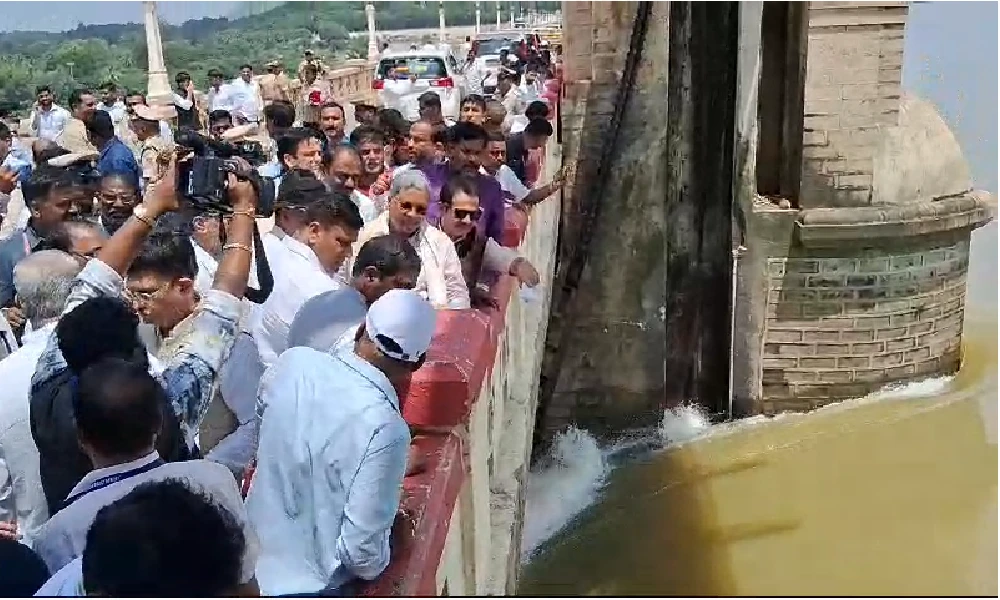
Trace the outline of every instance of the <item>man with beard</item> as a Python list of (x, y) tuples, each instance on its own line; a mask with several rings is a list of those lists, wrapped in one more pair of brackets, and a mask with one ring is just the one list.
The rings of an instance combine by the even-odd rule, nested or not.
[(351, 144), (360, 154), (362, 165), (362, 173), (357, 185), (357, 191), (366, 196), (380, 208), (385, 206), (385, 196), (391, 182), (391, 178), (386, 166), (385, 153), (387, 141), (385, 136), (381, 130), (368, 126), (360, 126), (351, 133)]

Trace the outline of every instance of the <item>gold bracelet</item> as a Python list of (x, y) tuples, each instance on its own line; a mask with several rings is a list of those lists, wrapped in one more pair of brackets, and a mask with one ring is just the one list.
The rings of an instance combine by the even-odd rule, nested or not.
[(241, 215), (239, 216), (244, 216), (252, 218), (256, 218), (255, 211), (252, 210), (238, 211), (235, 210), (230, 213), (234, 216)]
[(238, 249), (243, 250), (251, 254), (254, 252), (251, 247), (247, 245), (240, 243), (234, 242), (224, 244), (223, 251), (231, 249)]

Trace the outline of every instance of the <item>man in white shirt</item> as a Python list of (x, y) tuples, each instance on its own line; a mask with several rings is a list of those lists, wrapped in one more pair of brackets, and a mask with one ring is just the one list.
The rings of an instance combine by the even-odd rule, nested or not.
[(101, 110), (109, 113), (112, 118), (116, 133), (121, 139), (125, 139), (127, 128), (127, 108), (124, 102), (120, 98), (114, 83), (108, 82), (101, 86), (100, 90), (102, 97), (101, 101), (96, 105), (97, 110)]
[(253, 123), (259, 123), (263, 106), (263, 102), (259, 85), (253, 78), (253, 69), (251, 65), (245, 64), (240, 67), (240, 76), (232, 81), (230, 85), (230, 100), (232, 104), (232, 114), (238, 120), (238, 124)]
[(247, 512), (263, 544), (257, 574), (264, 595), (297, 594), (349, 595), (357, 579), (371, 580), (382, 574), (390, 559), (390, 532), (397, 516), (410, 439), (409, 427), (402, 418), (395, 387), (422, 365), (435, 328), (435, 310), (413, 290), (390, 290), (372, 305), (365, 319), (364, 329), (353, 349), (328, 354), (308, 348), (293, 348), (284, 353), (262, 381), (259, 412), (262, 416), (257, 468), (247, 498)]
[(257, 307), (251, 320), (250, 329), (264, 367), (269, 366), (287, 346), (288, 331), (295, 314), (305, 301), (320, 293), (341, 288), (346, 283), (338, 274), (345, 260), (349, 257), (363, 222), (355, 204), (342, 194), (329, 192), (321, 181), (296, 173), (291, 173), (284, 178), (277, 203), (289, 207), (282, 214), (280, 243), (285, 247), (277, 266), (272, 263), (274, 279), (273, 291), (264, 303)]
[(231, 89), (229, 85), (224, 82), (224, 75), (216, 69), (212, 69), (208, 73), (210, 84), (207, 94), (207, 112), (213, 112), (219, 110), (227, 111), (228, 112), (233, 110), (233, 103), (231, 99)]
[(72, 256), (55, 250), (44, 250), (29, 255), (14, 267), (14, 283), (18, 300), (32, 329), (24, 335), (21, 348), (0, 362), (0, 444), (0, 522), (15, 523), (21, 540), (30, 543), (39, 527), (47, 520), (49, 515), (39, 472), (39, 456), (31, 434), (29, 400), (32, 374), (60, 315), (80, 266)]
[(41, 86), (36, 89), (37, 99), (35, 107), (29, 117), (32, 136), (51, 141), (56, 141), (61, 135), (71, 117), (70, 112), (54, 103), (54, 97), (49, 86)]
[(39, 529), (34, 548), (53, 573), (83, 554), (88, 531), (101, 509), (121, 498), (143, 483), (178, 479), (197, 489), (232, 513), (241, 524), (248, 543), (243, 558), (241, 582), (253, 589), (257, 550), (255, 535), (247, 520), (239, 489), (231, 473), (223, 466), (204, 460), (164, 463), (153, 447), (162, 421), (163, 389), (142, 365), (117, 358), (104, 358), (84, 369), (77, 383), (74, 402), (76, 428), (82, 448), (95, 468), (77, 484), (51, 519)]
[(426, 221), (430, 200), (430, 186), (426, 177), (420, 170), (411, 168), (395, 174), (391, 184), (388, 209), (363, 229), (357, 243), (358, 248), (376, 236), (393, 235), (409, 241), (415, 248), (421, 260), (421, 271), (414, 289), (430, 301), (436, 309), (468, 309), (471, 305), (469, 291), (454, 244), (446, 234)]

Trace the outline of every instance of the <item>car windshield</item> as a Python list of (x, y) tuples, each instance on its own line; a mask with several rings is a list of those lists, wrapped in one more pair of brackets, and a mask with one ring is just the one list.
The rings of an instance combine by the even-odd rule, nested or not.
[(384, 58), (379, 65), (378, 76), (383, 79), (387, 78), (394, 67), (398, 75), (415, 75), (419, 79), (435, 79), (447, 77), (447, 73), (444, 60), (438, 57), (416, 56), (414, 57), (404, 57)]
[(499, 58), (488, 58), (484, 60), (484, 66), (489, 67), (495, 68), (500, 66), (500, 62)]
[(501, 49), (510, 49), (514, 42), (508, 38), (490, 38), (486, 39), (478, 40), (478, 54), (481, 55), (499, 54)]

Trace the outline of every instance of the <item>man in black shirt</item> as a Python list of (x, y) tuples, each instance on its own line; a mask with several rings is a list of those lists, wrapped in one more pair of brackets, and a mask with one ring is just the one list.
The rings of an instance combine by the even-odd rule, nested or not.
[(507, 164), (523, 184), (528, 185), (526, 178), (526, 162), (530, 151), (543, 147), (546, 143), (548, 138), (553, 134), (553, 129), (550, 123), (544, 118), (533, 118), (522, 132), (511, 136), (507, 141)]

